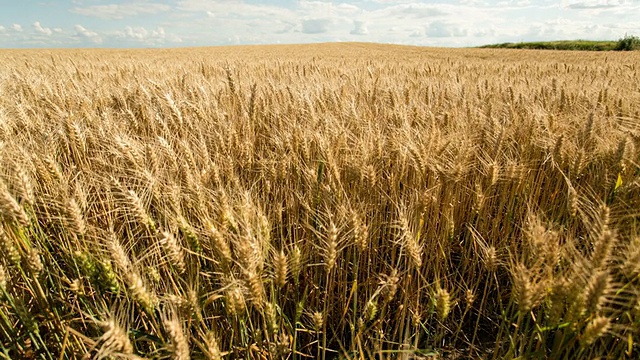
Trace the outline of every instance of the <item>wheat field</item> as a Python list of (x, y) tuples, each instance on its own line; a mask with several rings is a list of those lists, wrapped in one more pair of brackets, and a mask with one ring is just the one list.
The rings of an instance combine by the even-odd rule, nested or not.
[(230, 47), (168, 50), (0, 50), (0, 101), (0, 359), (288, 359), (555, 358), (559, 359), (636, 358), (640, 355), (640, 53), (604, 53), (474, 49), (443, 49), (350, 43), (336, 44)]

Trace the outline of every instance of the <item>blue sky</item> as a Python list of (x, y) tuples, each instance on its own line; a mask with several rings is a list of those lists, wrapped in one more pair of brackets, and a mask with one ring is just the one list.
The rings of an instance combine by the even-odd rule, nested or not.
[(627, 34), (640, 35), (640, 0), (564, 0), (560, 1), (506, 0), (442, 0), (438, 1), (398, 0), (344, 0), (340, 1), (298, 0), (83, 0), (0, 0), (0, 48), (65, 47), (168, 47), (249, 44), (302, 43), (336, 41), (360, 41), (435, 46), (471, 46), (497, 42), (569, 39), (617, 39)]

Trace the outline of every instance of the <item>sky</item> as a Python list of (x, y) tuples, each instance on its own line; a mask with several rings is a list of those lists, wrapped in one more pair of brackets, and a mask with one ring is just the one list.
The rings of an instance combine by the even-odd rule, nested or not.
[(312, 0), (71, 0), (0, 0), (0, 48), (118, 48), (207, 46), (220, 45), (306, 43), (348, 41), (455, 47), (474, 46), (493, 43), (569, 39), (616, 40), (626, 35), (640, 35), (640, 0), (563, 0), (559, 1), (507, 0), (441, 0), (437, 1), (401, 0), (348, 0), (334, 1)]

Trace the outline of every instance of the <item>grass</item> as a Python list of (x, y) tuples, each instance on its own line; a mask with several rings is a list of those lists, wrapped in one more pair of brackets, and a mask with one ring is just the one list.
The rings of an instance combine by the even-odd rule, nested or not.
[(366, 44), (326, 44), (165, 50), (0, 50), (0, 271), (0, 358), (43, 359), (112, 358), (130, 359), (391, 358), (443, 357), (588, 359), (597, 357), (638, 358), (640, 335), (640, 119), (636, 53), (536, 53), (506, 50), (497, 57), (492, 49), (436, 49)]

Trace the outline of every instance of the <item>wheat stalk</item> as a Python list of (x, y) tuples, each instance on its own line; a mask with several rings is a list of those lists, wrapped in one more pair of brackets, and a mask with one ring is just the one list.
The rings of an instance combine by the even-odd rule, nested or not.
[(168, 257), (170, 262), (175, 268), (179, 274), (184, 274), (186, 271), (186, 265), (184, 252), (181, 246), (178, 241), (172, 233), (167, 231), (164, 231), (159, 234), (159, 242), (165, 251)]
[(165, 329), (168, 334), (171, 341), (169, 348), (173, 358), (177, 360), (190, 360), (190, 350), (188, 340), (184, 333), (183, 327), (177, 318), (172, 318), (170, 319), (166, 319), (163, 324)]
[(18, 224), (22, 226), (26, 226), (30, 223), (27, 215), (24, 210), (10, 193), (5, 183), (0, 178), (0, 211), (2, 211), (2, 214), (5, 219), (14, 221)]
[(123, 328), (113, 319), (109, 319), (101, 324), (103, 334), (98, 341), (101, 345), (98, 351), (97, 358), (100, 359), (118, 354), (123, 355), (133, 355), (133, 346), (127, 334), (127, 331)]
[(611, 322), (609, 318), (602, 316), (598, 316), (589, 322), (584, 331), (581, 338), (581, 344), (584, 346), (589, 346), (593, 344), (597, 339), (601, 337), (609, 330)]

